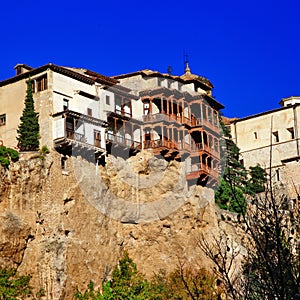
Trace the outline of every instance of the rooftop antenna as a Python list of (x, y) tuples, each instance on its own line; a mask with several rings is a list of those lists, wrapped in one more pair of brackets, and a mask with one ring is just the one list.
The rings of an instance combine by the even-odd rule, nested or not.
[(170, 76), (172, 72), (172, 66), (168, 66), (167, 72)]

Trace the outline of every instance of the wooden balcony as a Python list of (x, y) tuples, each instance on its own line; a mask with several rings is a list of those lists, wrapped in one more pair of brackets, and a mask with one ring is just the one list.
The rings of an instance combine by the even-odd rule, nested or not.
[(119, 109), (115, 108), (115, 114), (117, 114), (121, 116), (124, 116), (128, 118), (131, 118), (132, 116), (131, 112), (125, 112), (125, 110), (121, 109)]
[(193, 164), (190, 172), (186, 175), (186, 179), (189, 180), (200, 178), (203, 174), (207, 174), (206, 175), (211, 177), (216, 180), (218, 180), (218, 171), (211, 168), (207, 165), (199, 163), (197, 164)]
[(86, 139), (83, 134), (77, 133), (75, 131), (69, 130), (67, 128), (66, 133), (66, 138), (72, 140), (84, 143), (86, 142)]
[(111, 133), (107, 133), (107, 142), (112, 143), (123, 146), (124, 147), (128, 148), (139, 149), (140, 147), (140, 142), (135, 141), (131, 139), (124, 138), (123, 136), (116, 135)]
[(191, 155), (194, 156), (198, 156), (200, 151), (205, 151), (206, 153), (215, 157), (218, 158), (220, 157), (220, 153), (216, 150), (212, 148), (205, 144), (201, 143), (192, 143), (190, 146)]

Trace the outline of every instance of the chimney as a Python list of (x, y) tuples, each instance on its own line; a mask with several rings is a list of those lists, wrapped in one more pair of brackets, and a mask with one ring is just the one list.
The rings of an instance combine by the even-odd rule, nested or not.
[(14, 68), (16, 71), (16, 75), (19, 75), (23, 73), (27, 72), (33, 69), (33, 68), (27, 65), (23, 64), (17, 64)]

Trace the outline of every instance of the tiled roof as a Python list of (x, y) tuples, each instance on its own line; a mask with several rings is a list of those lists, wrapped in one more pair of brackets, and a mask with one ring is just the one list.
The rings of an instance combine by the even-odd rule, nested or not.
[(119, 79), (121, 79), (139, 75), (153, 77), (161, 77), (169, 79), (176, 80), (180, 82), (195, 82), (200, 83), (205, 90), (212, 89), (213, 87), (212, 83), (207, 79), (204, 77), (194, 74), (190, 73), (186, 73), (180, 76), (172, 75), (165, 73), (160, 73), (160, 72), (147, 69), (143, 69), (145, 70), (141, 70), (125, 74), (115, 75), (117, 76), (112, 76), (112, 78)]
[(91, 85), (97, 82), (107, 85), (111, 86), (117, 84), (118, 82), (117, 80), (88, 70), (82, 71), (83, 69), (68, 68), (59, 66), (50, 63), (40, 67), (32, 69), (28, 71), (0, 82), (0, 87), (11, 83), (16, 82), (25, 78), (36, 75), (50, 69), (56, 72), (70, 77), (86, 83)]

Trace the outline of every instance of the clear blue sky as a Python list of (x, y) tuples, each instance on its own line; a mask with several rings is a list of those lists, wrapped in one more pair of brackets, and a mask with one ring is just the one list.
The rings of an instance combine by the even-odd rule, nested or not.
[(300, 94), (300, 85), (298, 73), (300, 72), (300, 0), (279, 1), (275, 0), (243, 0), (225, 1), (201, 0), (179, 1), (150, 0), (146, 1), (56, 0), (47, 1), (35, 0), (12, 0), (0, 2), (1, 47), (0, 70), (0, 81), (14, 75), (13, 66), (20, 62), (35, 67), (51, 62), (59, 65), (87, 68), (106, 75), (115, 75), (146, 68), (166, 72), (169, 65), (173, 67), (173, 74), (180, 75), (184, 69), (184, 52), (188, 53), (192, 72), (206, 77), (211, 80), (215, 87), (214, 92), (216, 99), (225, 105), (224, 115), (241, 117), (278, 107), (281, 98)]

